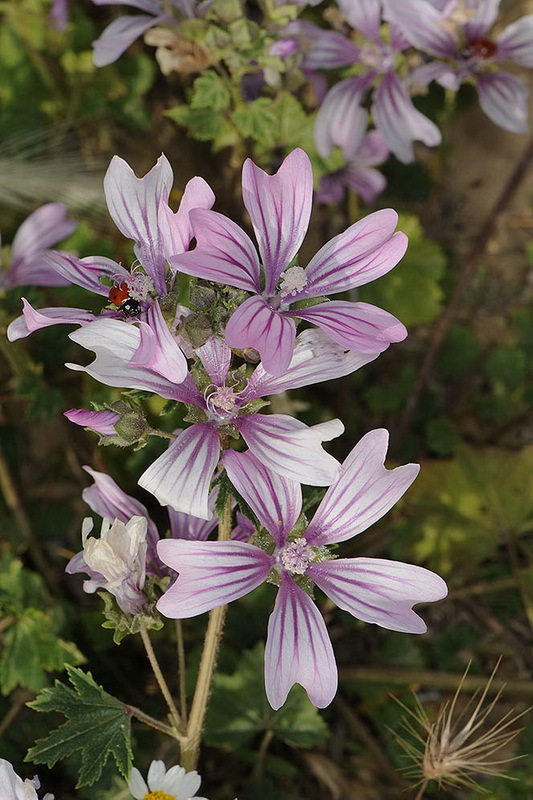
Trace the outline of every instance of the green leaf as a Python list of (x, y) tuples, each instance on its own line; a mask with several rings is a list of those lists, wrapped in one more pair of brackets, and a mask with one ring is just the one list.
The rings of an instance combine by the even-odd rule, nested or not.
[(274, 103), (270, 98), (259, 98), (247, 104), (245, 107), (235, 111), (231, 117), (237, 129), (243, 138), (249, 138), (263, 145), (272, 146), (277, 143), (279, 135), (279, 120)]
[(206, 141), (215, 140), (222, 136), (225, 132), (226, 123), (222, 115), (208, 108), (191, 108), (185, 105), (180, 106), (176, 106), (166, 111), (165, 114), (174, 121), (190, 129), (191, 134), (197, 139), (201, 141)]
[(311, 747), (325, 740), (328, 735), (327, 726), (317, 710), (309, 701), (304, 690), (299, 686), (293, 687), (283, 708), (276, 712), (269, 705), (265, 695), (263, 678), (264, 646), (260, 643), (252, 650), (244, 652), (233, 675), (219, 674), (215, 677), (206, 730), (206, 742), (215, 745), (222, 745), (235, 749), (242, 747), (256, 734), (271, 731), (280, 739), (289, 744), (300, 747)]
[(23, 686), (32, 690), (39, 690), (48, 683), (46, 671), (62, 671), (67, 663), (74, 664), (83, 662), (83, 657), (75, 645), (58, 638), (52, 614), (29, 607), (22, 616), (14, 621), (12, 625), (5, 631), (2, 638), (3, 648), (0, 664), (0, 684), (3, 694), (8, 694), (17, 686)]
[(67, 717), (67, 721), (44, 739), (39, 739), (28, 753), (26, 759), (52, 767), (58, 761), (69, 756), (76, 751), (81, 751), (82, 766), (76, 788), (93, 784), (100, 776), (110, 754), (112, 754), (119, 772), (126, 778), (132, 768), (132, 755), (130, 741), (130, 717), (124, 705), (106, 692), (95, 682), (90, 674), (73, 667), (66, 667), (73, 688), (56, 680), (54, 687), (45, 689), (29, 706), (38, 711), (59, 711)]
[(230, 93), (219, 76), (214, 71), (206, 71), (194, 80), (192, 96), (190, 104), (191, 108), (196, 108), (209, 109), (212, 111), (222, 111), (228, 108), (230, 104), (231, 97)]
[(361, 299), (384, 308), (399, 317), (405, 325), (410, 326), (429, 323), (437, 317), (441, 309), (443, 293), (439, 283), (444, 273), (446, 262), (445, 256), (437, 243), (425, 238), (419, 220), (414, 216), (403, 216), (397, 226), (409, 236), (409, 246), (406, 254), (400, 263), (391, 272), (369, 285), (361, 288), (360, 293)]

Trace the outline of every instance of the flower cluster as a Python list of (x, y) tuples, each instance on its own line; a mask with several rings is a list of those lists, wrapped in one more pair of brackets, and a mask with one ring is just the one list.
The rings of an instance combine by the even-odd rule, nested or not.
[[(261, 4), (261, 25), (249, 23), (245, 3), (223, 8), (210, 0), (127, 0), (145, 14), (118, 16), (94, 43), (94, 62), (99, 66), (115, 61), (138, 36), (144, 33), (146, 42), (157, 47), (156, 57), (164, 73), (201, 74), (212, 65), (224, 65), (216, 73), (228, 75), (215, 92), (222, 111), (231, 116), (230, 95), (239, 114), (250, 100), (271, 98), (272, 93), (289, 91), (304, 114), (312, 115), (318, 107), (314, 134), (317, 153), (323, 158), (319, 197), (322, 202), (339, 201), (348, 186), (371, 204), (386, 185), (385, 177), (376, 169), (392, 154), (405, 164), (415, 160), (414, 142), (421, 142), (430, 147), (440, 144), (441, 133), (436, 123), (417, 108), (412, 99), (425, 93), (432, 81), (455, 93), (464, 82), (475, 85), (483, 111), (495, 124), (515, 133), (526, 132), (528, 91), (523, 80), (501, 68), (504, 64), (533, 67), (533, 15), (524, 16), (500, 31), (496, 25), (501, 0), (339, 0), (323, 12), (306, 10), (317, 3), (295, 0), (291, 3)], [(335, 148), (341, 148), (345, 163), (327, 162)], [(233, 36), (230, 21), (236, 29), (247, 28), (245, 39)], [(180, 110), (177, 119), (191, 125), (191, 119)], [(205, 107), (199, 95), (192, 99), (193, 107)], [(92, 0), (97, 5), (115, 4), (119, 0)], [(229, 132), (222, 135), (223, 147), (231, 141)], [(198, 130), (199, 139), (207, 132)]]
[[(312, 201), (312, 172), (308, 156), (300, 149), (286, 157), (275, 175), (267, 175), (249, 159), (243, 167), (243, 198), (258, 245), (231, 219), (213, 210), (214, 195), (203, 180), (195, 177), (186, 188), (177, 214), (168, 205), (173, 173), (164, 155), (147, 175), (139, 180), (125, 162), (115, 156), (104, 181), (110, 213), (122, 233), (135, 241), (136, 264), (130, 270), (106, 257), (79, 258), (59, 251), (41, 255), (47, 269), (107, 299), (99, 316), (81, 309), (34, 309), (25, 301), (23, 316), (11, 323), (7, 335), (13, 340), (41, 327), (61, 323), (78, 324), (70, 339), (97, 356), (90, 365), (67, 364), (112, 387), (144, 390), (188, 408), (183, 429), (164, 434), (171, 439), (168, 449), (145, 470), (138, 482), (169, 510), (170, 539), (161, 536), (143, 504), (125, 494), (110, 477), (87, 468), (96, 483), (84, 492), (84, 500), (104, 519), (99, 540), (90, 535), (92, 520), (85, 520), (82, 533), (83, 550), (70, 561), (66, 571), (88, 573), (85, 591), (105, 590), (114, 596), (121, 612), (131, 618), (148, 612), (147, 586), (177, 572), (178, 576), (156, 606), (165, 617), (189, 618), (243, 596), (266, 580), (279, 588), (268, 630), (265, 671), (267, 696), (274, 709), (282, 706), (293, 683), (302, 683), (315, 706), (328, 706), (336, 692), (337, 670), (325, 623), (312, 600), (315, 586), (355, 617), (397, 631), (422, 633), (426, 626), (411, 606), (446, 596), (443, 579), (421, 567), (381, 559), (336, 557), (329, 548), (366, 530), (393, 506), (418, 474), (418, 465), (410, 464), (389, 471), (384, 467), (388, 438), (386, 430), (370, 431), (341, 465), (321, 444), (341, 434), (345, 426), (337, 418), (310, 427), (289, 415), (260, 413), (268, 396), (354, 373), (407, 334), (401, 322), (384, 310), (365, 303), (327, 298), (362, 285), (394, 269), (406, 250), (406, 235), (395, 231), (398, 215), (388, 208), (357, 221), (322, 247), (304, 268), (297, 256), (309, 223)], [(72, 409), (65, 414), (73, 422), (99, 432), (102, 442), (143, 443), (153, 432), (139, 408), (122, 401), (100, 410)], [(208, 541), (218, 521), (214, 503), (223, 471), (253, 521), (239, 513), (230, 540)], [(301, 484), (329, 487), (311, 522), (303, 518)], [(178, 304), (178, 289), (187, 281), (191, 306)]]

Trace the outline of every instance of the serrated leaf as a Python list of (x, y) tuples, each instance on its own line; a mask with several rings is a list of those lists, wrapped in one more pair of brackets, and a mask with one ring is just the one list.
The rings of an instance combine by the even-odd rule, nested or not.
[(196, 108), (209, 109), (212, 111), (222, 111), (228, 108), (230, 104), (231, 96), (219, 75), (212, 71), (206, 71), (195, 79), (190, 104), (191, 108)]
[(413, 216), (405, 216), (400, 219), (398, 227), (409, 236), (409, 246), (406, 254), (400, 263), (389, 273), (371, 284), (360, 288), (361, 299), (384, 308), (400, 318), (405, 325), (410, 326), (429, 323), (437, 317), (441, 309), (443, 294), (440, 284), (446, 265), (446, 259), (439, 245), (435, 242), (425, 238), (418, 219)]
[(281, 710), (275, 712), (269, 705), (265, 694), (263, 676), (264, 646), (260, 643), (252, 650), (244, 652), (233, 675), (218, 674), (215, 679), (206, 728), (206, 741), (214, 745), (224, 745), (231, 748), (243, 747), (255, 734), (271, 731), (284, 742), (299, 747), (310, 747), (326, 739), (328, 735), (327, 726), (317, 710), (309, 701), (304, 690), (299, 685), (292, 689), (287, 701)]
[(231, 117), (236, 127), (243, 138), (249, 138), (261, 144), (269, 146), (276, 144), (279, 134), (279, 123), (274, 102), (268, 98), (259, 98), (249, 103), (244, 107), (235, 111)]
[(130, 717), (124, 704), (104, 691), (94, 680), (91, 674), (73, 667), (67, 667), (72, 688), (58, 681), (50, 688), (44, 689), (38, 697), (27, 705), (38, 711), (59, 711), (67, 717), (67, 721), (45, 738), (38, 740), (28, 753), (26, 759), (52, 767), (58, 761), (80, 750), (82, 762), (77, 788), (94, 783), (100, 776), (110, 754), (113, 758), (120, 773), (126, 778), (132, 768), (132, 755), (130, 741)]
[(176, 122), (190, 129), (192, 135), (197, 139), (201, 141), (206, 141), (215, 140), (226, 132), (227, 123), (221, 113), (215, 113), (212, 109), (206, 108), (191, 108), (187, 106), (177, 106), (165, 112), (166, 115)]
[(66, 663), (77, 664), (83, 662), (83, 656), (74, 644), (65, 642), (59, 638), (51, 614), (34, 608), (28, 608), (21, 617), (15, 620), (2, 636), (3, 649), (0, 661), (0, 683), (3, 694), (8, 694), (17, 686), (23, 686), (32, 690), (39, 690), (48, 683), (46, 671), (62, 671)]

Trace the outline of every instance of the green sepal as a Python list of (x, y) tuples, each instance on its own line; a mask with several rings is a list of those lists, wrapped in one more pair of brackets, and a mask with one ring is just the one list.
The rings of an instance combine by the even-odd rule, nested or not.
[(139, 633), (141, 629), (150, 630), (160, 630), (164, 624), (159, 614), (155, 608), (155, 601), (149, 605), (146, 611), (134, 615), (126, 613), (119, 608), (113, 595), (104, 591), (98, 592), (104, 603), (104, 609), (103, 613), (106, 621), (102, 623), (102, 627), (114, 630), (113, 640), (117, 645), (128, 635)]

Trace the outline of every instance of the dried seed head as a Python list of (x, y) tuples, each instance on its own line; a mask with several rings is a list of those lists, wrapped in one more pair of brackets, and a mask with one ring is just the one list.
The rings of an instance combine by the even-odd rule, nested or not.
[(416, 785), (423, 785), (416, 799), (421, 798), (425, 787), (431, 781), (436, 781), (440, 787), (444, 783), (480, 788), (474, 777), (482, 774), (514, 779), (502, 771), (504, 765), (521, 756), (499, 759), (494, 758), (495, 754), (517, 736), (521, 729), (510, 727), (530, 709), (515, 714), (512, 708), (490, 726), (486, 724), (501, 696), (504, 686), (499, 688), (492, 700), (485, 702), (499, 665), (499, 660), (482, 691), (477, 690), (460, 713), (456, 713), (456, 706), (470, 667), (469, 663), (453, 697), (439, 708), (436, 719), (432, 722), (419, 698), (415, 693), (415, 709), (409, 708), (395, 698), (408, 714), (402, 721), (401, 726), (409, 735), (409, 739), (395, 732), (395, 737), (413, 763), (406, 770), (407, 776), (420, 778)]

